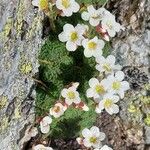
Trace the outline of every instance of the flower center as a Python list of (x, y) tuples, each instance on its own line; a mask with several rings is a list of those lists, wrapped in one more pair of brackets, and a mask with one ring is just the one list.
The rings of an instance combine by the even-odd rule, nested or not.
[(106, 99), (104, 104), (104, 108), (110, 108), (111, 107), (113, 103), (111, 99)]
[(72, 92), (68, 92), (68, 94), (67, 94), (69, 98), (70, 99), (74, 99), (75, 97), (75, 93), (71, 91)]
[(91, 137), (90, 139), (90, 143), (96, 143), (97, 139), (96, 137)]
[(68, 8), (70, 5), (70, 1), (68, 0), (62, 0), (62, 5), (66, 8)]
[(105, 92), (105, 90), (103, 86), (101, 85), (96, 85), (95, 89), (98, 94), (104, 94)]
[(77, 32), (72, 32), (71, 35), (70, 39), (71, 37), (71, 41), (76, 41), (78, 38)]
[(40, 9), (44, 10), (48, 9), (48, 4), (49, 6), (48, 1), (49, 0), (39, 0), (39, 5)]
[(103, 69), (107, 71), (107, 72), (111, 72), (111, 68), (109, 64), (104, 64), (103, 67)]
[(47, 150), (45, 148), (41, 148), (38, 150)]
[(109, 28), (110, 29), (112, 29), (113, 25), (112, 27), (112, 23), (113, 22), (109, 21), (108, 20), (107, 25)]
[(94, 50), (92, 49), (96, 49), (97, 44), (94, 42), (89, 42), (88, 44), (88, 48)]
[(112, 88), (115, 90), (119, 90), (121, 86), (121, 83), (117, 81), (115, 81), (114, 83), (113, 81)]
[(94, 19), (99, 19), (100, 17), (101, 16), (97, 14), (93, 14), (92, 17)]
[(57, 113), (60, 111), (60, 107), (59, 106), (55, 106), (54, 108), (54, 112)]

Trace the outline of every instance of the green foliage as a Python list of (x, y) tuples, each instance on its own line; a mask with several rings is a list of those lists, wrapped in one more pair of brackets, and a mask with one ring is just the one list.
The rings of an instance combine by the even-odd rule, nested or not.
[[(80, 47), (74, 52), (68, 52), (65, 47), (65, 43), (60, 42), (58, 39), (58, 35), (62, 30), (64, 23), (70, 23), (74, 25), (78, 23), (82, 23), (81, 19), (79, 14), (75, 14), (70, 18), (61, 17), (57, 19), (55, 23), (56, 27), (56, 31), (51, 33), (48, 40), (46, 41), (41, 50), (39, 57), (40, 68), (39, 69), (39, 80), (43, 82), (45, 86), (37, 86), (37, 92), (36, 111), (37, 117), (46, 115), (49, 111), (49, 110), (55, 103), (59, 99), (61, 90), (67, 85), (73, 82), (79, 82), (80, 84), (78, 91), (79, 91), (81, 99), (91, 108), (87, 113), (78, 109), (69, 108), (61, 118), (57, 119), (53, 119), (53, 122), (51, 126), (51, 133), (50, 133), (53, 138), (68, 138), (76, 136), (80, 133), (83, 128), (92, 126), (96, 120), (96, 115), (93, 106), (92, 100), (86, 97), (86, 91), (89, 87), (88, 82), (90, 78), (98, 76), (98, 73), (95, 68), (95, 58), (85, 58), (82, 47)], [(108, 53), (108, 45), (104, 49), (105, 55)]]

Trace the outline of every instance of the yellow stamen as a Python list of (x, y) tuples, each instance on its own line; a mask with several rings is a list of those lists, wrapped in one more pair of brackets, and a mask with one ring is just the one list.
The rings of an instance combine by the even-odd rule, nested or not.
[(66, 8), (68, 8), (70, 5), (70, 1), (68, 0), (62, 0), (62, 5)]
[(105, 90), (103, 86), (101, 85), (96, 85), (95, 89), (98, 94), (104, 94), (105, 92)]
[(60, 107), (59, 106), (55, 106), (54, 108), (54, 112), (57, 113), (60, 111)]
[(113, 81), (112, 88), (115, 90), (119, 90), (121, 86), (121, 83), (117, 81), (115, 81), (114, 83)]
[(88, 48), (91, 49), (96, 49), (97, 44), (94, 42), (89, 42), (88, 44)]
[(112, 22), (111, 21), (107, 21), (107, 27), (108, 25), (109, 29), (112, 29), (113, 25), (112, 27)]
[(67, 94), (69, 98), (70, 99), (74, 99), (75, 97), (75, 93), (71, 91), (69, 92), (67, 93), (69, 94)]
[(78, 38), (77, 32), (72, 32), (71, 35), (70, 39), (71, 37), (71, 41), (76, 41)]
[(107, 72), (111, 72), (111, 68), (109, 64), (104, 64), (103, 67), (103, 69), (107, 71)]
[(48, 0), (40, 0), (39, 2), (39, 6), (41, 10), (47, 10), (49, 6)]
[(104, 103), (104, 108), (110, 108), (111, 107), (113, 103), (111, 99), (106, 99)]
[(100, 17), (100, 15), (96, 14), (95, 14), (91, 17), (94, 19), (99, 19)]
[(90, 140), (91, 143), (96, 143), (97, 139), (96, 137), (91, 137)]

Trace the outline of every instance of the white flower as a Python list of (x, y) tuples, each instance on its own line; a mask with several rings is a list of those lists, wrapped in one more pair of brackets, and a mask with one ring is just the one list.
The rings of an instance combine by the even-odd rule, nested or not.
[(63, 115), (67, 108), (68, 107), (64, 106), (60, 103), (57, 103), (53, 106), (55, 107), (50, 108), (50, 115), (55, 116), (53, 117), (57, 118)]
[(99, 83), (98, 79), (94, 78), (92, 78), (89, 80), (89, 84), (90, 88), (87, 90), (86, 94), (88, 98), (92, 98), (93, 96), (94, 99), (98, 99), (99, 98), (105, 94), (108, 88), (107, 83), (106, 85), (107, 80), (105, 79), (100, 82)]
[(50, 128), (50, 126), (49, 126), (52, 122), (52, 121), (51, 117), (47, 116), (46, 116), (41, 120), (40, 125), (41, 132), (45, 134), (49, 132)]
[(84, 11), (81, 15), (82, 19), (86, 21), (90, 21), (88, 22), (93, 26), (97, 26), (103, 18), (105, 14), (105, 8), (100, 8), (97, 10), (91, 5), (87, 7), (87, 11)]
[(125, 76), (123, 72), (121, 71), (117, 71), (114, 76), (114, 73), (108, 76), (106, 80), (107, 86), (108, 84), (109, 89), (108, 89), (110, 93), (117, 94), (122, 98), (120, 99), (124, 98), (124, 92), (128, 90), (129, 88), (130, 90), (129, 83), (127, 81), (123, 81), (123, 80)]
[(33, 150), (54, 150), (50, 147), (45, 147), (44, 145), (40, 144), (39, 144), (35, 146), (34, 145)]
[(96, 150), (114, 150), (106, 145), (103, 146), (103, 147), (99, 149), (100, 148), (93, 149)]
[(104, 108), (110, 115), (115, 114), (117, 114), (119, 112), (119, 108), (118, 105), (114, 104), (117, 103), (119, 100), (119, 96), (110, 94), (109, 93), (105, 95), (104, 96), (102, 100), (101, 100), (96, 108), (96, 112), (99, 113), (101, 113)]
[(69, 87), (67, 90), (67, 88), (63, 89), (61, 93), (62, 97), (66, 98), (65, 99), (65, 103), (69, 105), (73, 104), (72, 103), (78, 104), (82, 101), (81, 100), (79, 96), (79, 94), (76, 90), (76, 87), (74, 86)]
[(85, 49), (84, 48), (84, 53), (85, 57), (93, 57), (91, 56), (97, 57), (102, 55), (102, 49), (103, 49), (105, 44), (103, 40), (97, 39), (99, 38), (95, 36), (94, 38), (90, 40), (86, 39), (83, 40), (82, 44)]
[(106, 29), (110, 37), (114, 37), (116, 34), (116, 32), (118, 32), (122, 29), (124, 28), (120, 25), (120, 24), (116, 22), (115, 17), (115, 15), (114, 17), (111, 13), (111, 15), (108, 15), (104, 18), (103, 19), (101, 23), (102, 27), (102, 28)]
[(116, 61), (115, 57), (112, 55), (110, 55), (106, 58), (105, 58), (102, 56), (96, 58), (96, 62), (99, 64), (96, 65), (96, 69), (102, 73), (103, 72), (105, 72), (107, 74), (112, 73), (114, 71), (122, 69), (121, 68), (121, 66), (119, 65), (115, 65), (115, 61)]
[(32, 5), (38, 7), (39, 7), (40, 10), (47, 10), (49, 6), (48, 0), (32, 0)]
[(83, 142), (84, 146), (89, 147), (99, 148), (103, 145), (101, 145), (101, 140), (102, 142), (105, 138), (105, 133), (101, 132), (100, 131), (98, 127), (94, 126), (90, 128), (90, 130), (86, 128), (82, 131), (82, 136), (84, 137)]
[(72, 15), (74, 13), (78, 12), (80, 8), (79, 4), (74, 0), (56, 0), (56, 6), (58, 9), (62, 11), (62, 16), (67, 16), (68, 17)]
[(112, 148), (107, 146), (108, 145), (104, 145), (100, 150), (114, 150)]
[(63, 42), (67, 42), (66, 45), (67, 50), (70, 51), (75, 51), (79, 45), (80, 47), (81, 45), (81, 43), (84, 38), (83, 35), (87, 29), (87, 27), (80, 24), (78, 24), (75, 28), (73, 25), (69, 24), (65, 24), (63, 28), (63, 32), (58, 35), (60, 36), (58, 36), (60, 41)]

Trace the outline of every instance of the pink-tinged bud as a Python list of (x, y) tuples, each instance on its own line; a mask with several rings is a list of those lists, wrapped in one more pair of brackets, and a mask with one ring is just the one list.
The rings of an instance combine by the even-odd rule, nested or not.
[(85, 103), (81, 102), (80, 103), (75, 105), (75, 108), (78, 108), (82, 110), (87, 111), (90, 109), (88, 107)]
[(61, 103), (66, 109), (70, 106), (64, 102), (61, 102)]
[(97, 27), (96, 25), (96, 30), (98, 33), (105, 34), (107, 32), (106, 29), (102, 28), (99, 24)]
[(100, 35), (101, 33), (101, 37), (102, 36), (104, 40), (109, 41), (109, 39), (110, 41), (109, 36), (106, 30), (107, 29), (102, 28), (99, 24), (96, 28), (96, 30)]
[(77, 140), (75, 141), (77, 141), (79, 145), (82, 145), (83, 143), (83, 139), (79, 137), (75, 139)]
[(103, 35), (104, 40), (109, 41), (110, 41), (109, 36), (107, 33)]
[(73, 85), (71, 86), (73, 86), (77, 89), (79, 85), (79, 82), (75, 82), (71, 84)]

